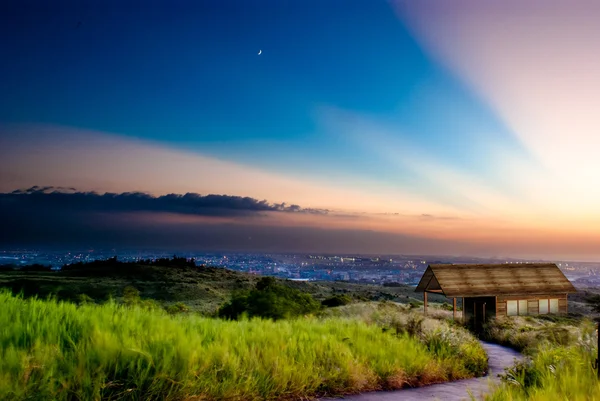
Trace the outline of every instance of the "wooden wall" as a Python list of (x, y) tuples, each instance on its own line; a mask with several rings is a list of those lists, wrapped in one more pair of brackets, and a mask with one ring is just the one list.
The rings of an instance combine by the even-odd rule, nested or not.
[(496, 311), (497, 316), (506, 316), (507, 311), (506, 308), (506, 301), (511, 300), (527, 300), (528, 307), (527, 314), (532, 315), (539, 314), (539, 299), (558, 299), (558, 307), (559, 313), (568, 313), (567, 304), (567, 294), (547, 294), (549, 295), (539, 294), (541, 295), (505, 296), (497, 296)]

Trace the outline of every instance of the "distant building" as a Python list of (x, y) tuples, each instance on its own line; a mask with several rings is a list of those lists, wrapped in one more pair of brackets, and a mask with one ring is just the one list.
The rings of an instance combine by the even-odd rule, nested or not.
[(498, 264), (432, 264), (427, 267), (415, 291), (424, 293), (424, 308), (427, 313), (427, 293), (440, 294), (453, 299), (454, 314), (456, 318), (456, 298), (462, 298), (463, 318), (475, 328), (479, 328), (487, 319), (498, 316), (531, 315), (568, 312), (567, 299), (569, 293), (576, 293), (576, 289), (555, 264), (538, 263), (516, 265)]

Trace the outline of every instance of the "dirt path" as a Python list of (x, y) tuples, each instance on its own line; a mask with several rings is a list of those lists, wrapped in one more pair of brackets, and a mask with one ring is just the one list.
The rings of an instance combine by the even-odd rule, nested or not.
[[(344, 397), (343, 400), (358, 401), (409, 401), (432, 400), (455, 401), (470, 400), (469, 389), (477, 401), (482, 399), (484, 394), (488, 392), (490, 383), (498, 383), (499, 379), (497, 375), (504, 372), (504, 368), (513, 365), (515, 358), (520, 359), (524, 357), (514, 350), (494, 344), (482, 342), (482, 344), (488, 354), (489, 360), (489, 372), (487, 376), (479, 378), (469, 379), (421, 387), (387, 392), (374, 392)], [(330, 398), (325, 400), (335, 400)]]

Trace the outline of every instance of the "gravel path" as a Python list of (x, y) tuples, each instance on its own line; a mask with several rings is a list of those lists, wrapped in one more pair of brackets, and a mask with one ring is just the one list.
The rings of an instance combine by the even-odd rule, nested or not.
[[(489, 358), (489, 371), (488, 375), (480, 378), (469, 379), (414, 388), (386, 392), (385, 391), (359, 394), (340, 398), (351, 401), (415, 401), (426, 400), (455, 401), (470, 400), (469, 389), (477, 401), (482, 399), (484, 394), (488, 392), (490, 383), (497, 383), (500, 381), (497, 375), (503, 373), (505, 368), (513, 365), (515, 358), (520, 360), (523, 356), (519, 353), (511, 349), (498, 345), (485, 342), (481, 342), (487, 353)], [(331, 398), (322, 400), (336, 400)]]

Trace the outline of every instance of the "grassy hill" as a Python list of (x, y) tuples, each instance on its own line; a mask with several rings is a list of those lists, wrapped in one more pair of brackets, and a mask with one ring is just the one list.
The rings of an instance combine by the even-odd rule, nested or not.
[[(19, 269), (0, 269), (0, 287), (9, 289), (16, 294), (22, 291), (26, 298), (33, 295), (45, 298), (52, 295), (61, 300), (77, 302), (81, 294), (85, 294), (97, 302), (103, 302), (111, 298), (118, 300), (122, 297), (125, 287), (132, 286), (139, 290), (142, 298), (154, 300), (164, 306), (183, 302), (193, 311), (209, 315), (214, 313), (219, 306), (228, 300), (234, 292), (253, 289), (260, 276), (215, 267), (195, 266), (178, 258), (142, 263), (125, 263), (113, 260), (71, 265), (61, 271), (51, 271), (42, 267)], [(409, 286), (389, 287), (338, 282), (306, 282), (286, 280), (277, 280), (284, 285), (310, 293), (316, 299), (320, 301), (334, 295), (345, 294), (357, 301), (382, 301), (387, 300), (402, 303), (418, 303), (422, 301), (422, 294), (414, 293), (414, 288)], [(446, 302), (444, 297), (429, 296), (431, 301)]]
[[(475, 338), (463, 328), (442, 319), (426, 318), (409, 306), (390, 302), (362, 302), (339, 307), (321, 309), (289, 319), (252, 319), (228, 320), (206, 317), (196, 313), (170, 314), (162, 308), (147, 307), (146, 301), (132, 303), (114, 299), (97, 304), (88, 302), (78, 303), (13, 295), (9, 289), (0, 290), (0, 400), (202, 400), (309, 399), (316, 396), (345, 394), (373, 390), (402, 388), (477, 376), (485, 372), (487, 365), (486, 353)], [(152, 266), (140, 264), (121, 264), (113, 262), (71, 267), (60, 272), (36, 271), (5, 271), (2, 276), (7, 288), (30, 295), (55, 294), (55, 298), (76, 299), (83, 293), (95, 295), (99, 299), (132, 285), (165, 302), (177, 300), (196, 301), (200, 308), (217, 304), (238, 289), (248, 287), (258, 278), (222, 269), (182, 266)], [(323, 296), (335, 292), (330, 285), (279, 281), (284, 284), (303, 287)], [(262, 287), (268, 279), (263, 279), (256, 288)], [(296, 293), (283, 287), (284, 293)]]

